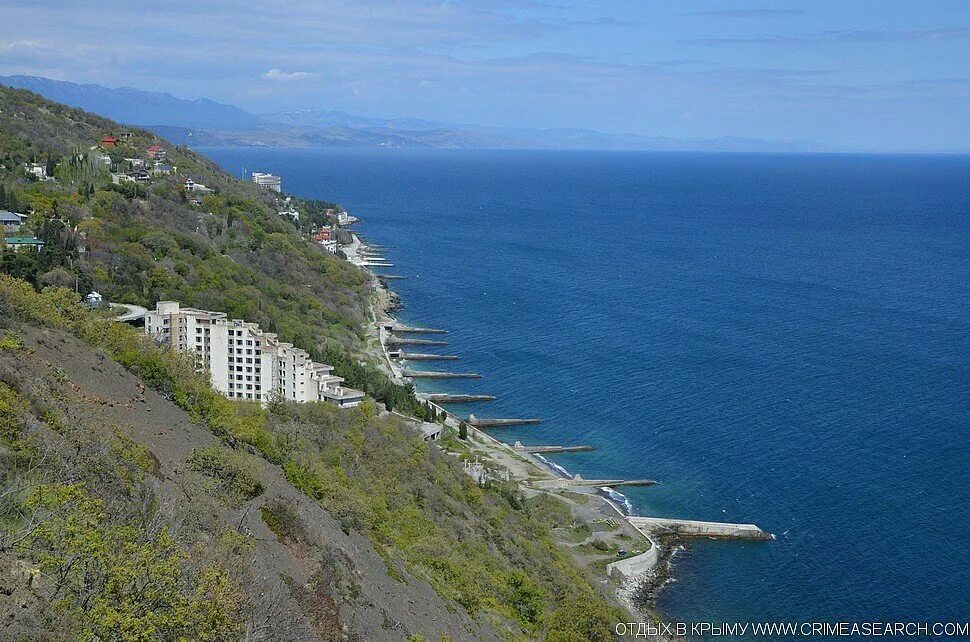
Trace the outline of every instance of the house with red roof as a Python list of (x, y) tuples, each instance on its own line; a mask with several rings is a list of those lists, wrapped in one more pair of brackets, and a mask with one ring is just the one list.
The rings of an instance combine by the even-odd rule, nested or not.
[(113, 136), (106, 135), (101, 138), (101, 147), (107, 148), (112, 147), (116, 147), (119, 139)]

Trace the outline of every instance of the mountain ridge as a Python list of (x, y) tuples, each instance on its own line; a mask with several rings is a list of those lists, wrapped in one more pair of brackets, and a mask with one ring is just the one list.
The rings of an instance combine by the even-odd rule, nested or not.
[(175, 142), (188, 145), (298, 147), (404, 147), (470, 149), (568, 149), (654, 151), (763, 152), (806, 152), (833, 151), (824, 146), (808, 140), (776, 141), (736, 136), (685, 139), (629, 133), (606, 133), (584, 128), (519, 128), (442, 122), (410, 117), (382, 118), (356, 115), (334, 109), (306, 109), (253, 114), (237, 107), (203, 98), (190, 100), (178, 98), (167, 92), (145, 91), (129, 87), (110, 88), (95, 84), (83, 84), (32, 76), (0, 76), (0, 83), (32, 91), (48, 98), (129, 124), (144, 127)]

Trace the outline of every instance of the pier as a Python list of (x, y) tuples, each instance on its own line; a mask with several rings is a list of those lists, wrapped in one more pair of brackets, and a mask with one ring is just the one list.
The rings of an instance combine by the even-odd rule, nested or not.
[(442, 379), (455, 379), (459, 378), (466, 379), (481, 379), (482, 375), (471, 373), (457, 373), (442, 371), (417, 371), (406, 369), (402, 373), (404, 377), (415, 378)]
[(687, 537), (708, 537), (722, 539), (738, 539), (760, 541), (769, 541), (774, 539), (773, 535), (753, 524), (741, 524), (647, 517), (631, 516), (627, 518), (638, 530), (662, 534), (672, 534)]
[(421, 353), (408, 353), (400, 352), (397, 358), (402, 359), (416, 361), (449, 360), (450, 361), (458, 360), (461, 358), (457, 355), (444, 355)]
[(492, 401), (497, 398), (491, 395), (459, 394), (432, 393), (425, 395), (428, 401), (440, 404), (454, 403), (481, 402)]
[(436, 340), (390, 336), (384, 341), (388, 345), (412, 345), (435, 346), (444, 346), (449, 344), (445, 341)]
[(532, 418), (478, 418), (471, 414), (468, 419), (468, 423), (476, 428), (493, 427), (505, 427), (521, 425), (533, 425), (541, 423), (542, 419)]
[(408, 278), (407, 276), (396, 275), (380, 274), (375, 274), (374, 276), (379, 279), (384, 281), (399, 280), (404, 280)]

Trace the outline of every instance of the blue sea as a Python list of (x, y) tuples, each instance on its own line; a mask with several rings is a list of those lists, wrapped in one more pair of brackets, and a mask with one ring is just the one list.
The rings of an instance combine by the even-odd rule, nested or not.
[(674, 560), (675, 581), (662, 592), (658, 607), (668, 617), (686, 621), (960, 621), (968, 619), (970, 584), (970, 157), (698, 154), (553, 151), (209, 149), (201, 150), (238, 176), (243, 168), (281, 174), (286, 192), (338, 201), (364, 221), (357, 228), (370, 241), (384, 245), (395, 272), (410, 278), (393, 284), (404, 300), (401, 320), (449, 329), (447, 352), (462, 356), (451, 368), (484, 374), (483, 380), (421, 385), (423, 389), (496, 394), (498, 401), (457, 409), (491, 417), (542, 417), (542, 425), (494, 431), (505, 440), (536, 444), (590, 444), (596, 451), (555, 456), (556, 463), (587, 477), (653, 478), (660, 485), (624, 491), (635, 513), (759, 524), (779, 537), (769, 544), (699, 541)]

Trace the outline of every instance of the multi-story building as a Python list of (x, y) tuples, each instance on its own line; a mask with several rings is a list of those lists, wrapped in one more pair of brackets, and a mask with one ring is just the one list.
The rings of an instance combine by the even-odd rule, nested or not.
[(281, 177), (268, 173), (252, 172), (252, 181), (261, 186), (269, 188), (277, 192), (281, 192)]
[(178, 302), (162, 301), (146, 314), (145, 327), (147, 334), (178, 351), (195, 355), (199, 368), (209, 371), (212, 385), (218, 392), (230, 398), (266, 403), (277, 399), (300, 402), (325, 401), (344, 407), (354, 407), (364, 399), (364, 392), (342, 386), (343, 379), (332, 375), (332, 366), (312, 362), (307, 352), (288, 343), (278, 341), (275, 334), (265, 332), (256, 324), (238, 320), (230, 320), (224, 313), (181, 307)]

